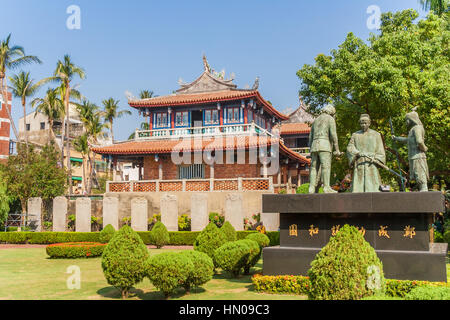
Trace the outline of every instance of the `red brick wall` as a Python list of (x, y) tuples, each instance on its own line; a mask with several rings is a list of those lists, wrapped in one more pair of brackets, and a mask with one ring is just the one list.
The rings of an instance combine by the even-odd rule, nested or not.
[[(10, 123), (6, 122), (4, 122), (0, 120), (0, 137), (3, 138), (7, 138), (8, 140), (9, 141), (4, 140), (0, 140), (0, 155), (3, 156), (8, 156), (9, 154), (9, 149), (10, 127)], [(6, 104), (0, 104), (0, 118), (7, 119), (9, 119), (7, 110), (6, 109)], [(8, 100), (11, 100), (11, 93), (8, 93)], [(11, 111), (11, 105), (8, 105), (9, 110)]]
[[(233, 164), (214, 164), (214, 177), (218, 179), (228, 179), (240, 177), (246, 178), (261, 177), (261, 164), (249, 164), (248, 153), (246, 153), (246, 163), (240, 164), (235, 163)], [(162, 163), (163, 176), (163, 180), (177, 180), (177, 166), (172, 161), (170, 155), (160, 156), (159, 161), (155, 162), (153, 155), (144, 157), (144, 180), (156, 180), (159, 178), (159, 162)], [(205, 179), (210, 179), (210, 166), (205, 164)], [(191, 163), (193, 163), (193, 159), (191, 159)], [(226, 162), (225, 157), (224, 158), (224, 162)]]

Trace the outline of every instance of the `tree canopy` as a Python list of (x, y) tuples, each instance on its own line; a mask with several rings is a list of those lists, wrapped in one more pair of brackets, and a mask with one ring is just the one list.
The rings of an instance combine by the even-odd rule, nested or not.
[[(334, 104), (337, 110), (336, 119), (341, 149), (345, 149), (352, 133), (360, 129), (358, 119), (363, 112), (369, 114), (372, 120), (371, 128), (381, 133), (387, 153), (389, 167), (399, 170), (395, 160), (395, 147), (399, 148), (402, 170), (407, 175), (407, 148), (393, 145), (389, 123), (391, 116), (396, 135), (406, 135), (405, 114), (416, 107), (426, 131), (426, 143), (429, 148), (427, 155), (431, 176), (444, 177), (448, 182), (450, 173), (450, 134), (450, 92), (449, 73), (450, 65), (449, 42), (450, 31), (449, 16), (445, 15), (441, 18), (431, 12), (426, 19), (415, 22), (419, 14), (411, 9), (399, 12), (382, 14), (381, 31), (377, 34), (372, 34), (366, 43), (350, 32), (338, 49), (331, 50), (331, 55), (319, 54), (315, 59), (315, 65), (305, 65), (296, 73), (302, 82), (299, 93), (310, 107), (311, 112), (318, 114), (323, 106), (328, 103)], [(343, 179), (348, 169), (347, 161), (343, 158), (333, 164), (337, 180)], [(382, 171), (385, 179), (394, 177)]]

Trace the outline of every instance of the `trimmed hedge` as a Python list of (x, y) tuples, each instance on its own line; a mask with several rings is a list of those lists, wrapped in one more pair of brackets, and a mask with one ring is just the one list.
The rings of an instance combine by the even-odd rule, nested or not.
[[(307, 295), (311, 287), (309, 277), (303, 276), (284, 275), (282, 276), (264, 276), (260, 274), (255, 274), (252, 278), (252, 282), (255, 286), (256, 291), (268, 293), (285, 294), (290, 294)], [(428, 287), (449, 287), (448, 283), (442, 282), (414, 281), (405, 280), (386, 279), (386, 296), (390, 297), (403, 298), (415, 288)], [(375, 301), (380, 296), (374, 296)], [(370, 297), (364, 299), (369, 299)]]
[(51, 258), (56, 259), (65, 259), (88, 258), (97, 257), (101, 256), (105, 248), (106, 244), (91, 242), (72, 242), (68, 243), (60, 243), (48, 245), (46, 248), (46, 252)]
[(428, 286), (424, 287), (419, 287), (414, 289), (405, 296), (405, 300), (450, 300), (450, 287), (431, 287)]
[[(227, 242), (218, 248), (214, 252), (214, 262), (223, 270), (231, 273), (233, 277), (237, 277), (242, 269), (246, 266), (249, 260), (252, 250), (244, 239), (240, 241)], [(255, 246), (259, 248), (259, 247), (255, 241)]]
[(155, 245), (158, 249), (159, 249), (166, 245), (170, 242), (170, 237), (167, 229), (163, 223), (159, 221), (158, 221), (153, 227), (150, 233), (150, 236), (151, 244)]
[[(100, 232), (89, 232), (85, 233), (71, 232), (0, 232), (0, 243), (17, 244), (46, 244), (72, 242), (100, 242)], [(193, 245), (200, 231), (169, 231), (170, 242), (167, 244), (180, 246), (185, 245)], [(266, 232), (270, 240), (270, 246), (274, 246), (279, 245), (279, 232)], [(145, 244), (151, 244), (150, 231), (145, 231), (143, 232), (137, 232)], [(237, 240), (245, 239), (250, 234), (257, 233), (257, 231), (237, 231)]]

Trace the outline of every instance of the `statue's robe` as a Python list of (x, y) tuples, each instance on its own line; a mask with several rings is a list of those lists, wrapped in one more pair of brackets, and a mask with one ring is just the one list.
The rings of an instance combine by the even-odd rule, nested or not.
[[(347, 155), (350, 163), (350, 167), (354, 169), (351, 192), (355, 193), (368, 192), (379, 192), (379, 189), (382, 183), (380, 175), (378, 171), (378, 167), (374, 162), (378, 161), (384, 164), (386, 160), (381, 134), (369, 128), (367, 132), (359, 131), (353, 134), (350, 142), (347, 148)], [(368, 157), (357, 156), (358, 153), (362, 153)], [(372, 162), (369, 158), (373, 158), (376, 161)]]

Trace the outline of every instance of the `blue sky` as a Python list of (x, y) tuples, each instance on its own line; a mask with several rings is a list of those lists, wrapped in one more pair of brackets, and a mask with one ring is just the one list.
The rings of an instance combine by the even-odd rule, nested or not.
[[(53, 73), (57, 60), (69, 53), (74, 62), (85, 69), (88, 78), (74, 81), (80, 85), (79, 90), (90, 100), (100, 105), (102, 100), (111, 97), (121, 100), (121, 107), (132, 111), (133, 115), (117, 120), (114, 126), (116, 139), (126, 139), (142, 120), (126, 102), (125, 91), (131, 91), (136, 97), (141, 89), (153, 90), (157, 95), (166, 95), (179, 88), (177, 82), (180, 77), (187, 82), (195, 80), (202, 73), (202, 54), (206, 54), (211, 66), (218, 71), (225, 69), (227, 74), (236, 73), (235, 83), (240, 87), (253, 84), (256, 76), (260, 77), (260, 93), (280, 110), (297, 107), (300, 82), (295, 73), (305, 64), (311, 64), (318, 53), (327, 54), (344, 40), (348, 32), (352, 32), (365, 41), (374, 30), (369, 30), (366, 23), (370, 15), (365, 12), (370, 5), (378, 5), (382, 12), (413, 8), (423, 15), (418, 0), (402, 0), (282, 1), (268, 0), (214, 1), (155, 1), (57, 0), (2, 0), (0, 26), (0, 40), (12, 32), (12, 43), (23, 46), (28, 54), (37, 55), (44, 64), (23, 67), (25, 71), (31, 71), (33, 79), (40, 79)], [(69, 15), (65, 12), (70, 5), (78, 5), (81, 10), (81, 30), (70, 30), (65, 26)], [(13, 116), (17, 121), (23, 112), (19, 100), (14, 100)], [(45, 88), (36, 95), (43, 96)]]

